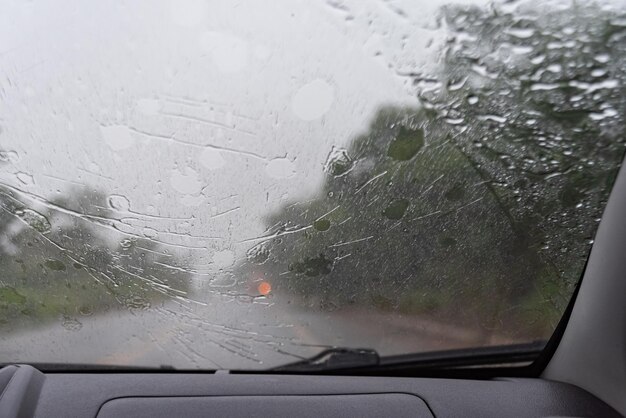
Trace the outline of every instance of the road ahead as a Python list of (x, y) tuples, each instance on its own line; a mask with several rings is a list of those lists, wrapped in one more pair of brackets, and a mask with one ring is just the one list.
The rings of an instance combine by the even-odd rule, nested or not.
[(47, 362), (147, 366), (165, 365), (185, 369), (195, 368), (216, 369), (262, 369), (295, 361), (302, 357), (308, 357), (329, 346), (342, 346), (372, 348), (385, 355), (459, 347), (472, 342), (477, 336), (464, 330), (447, 327), (421, 319), (373, 311), (338, 310), (333, 312), (315, 312), (269, 298), (250, 302), (215, 295), (202, 303), (169, 301), (147, 310), (122, 310), (73, 319), (66, 319), (0, 336), (0, 358), (4, 362)]

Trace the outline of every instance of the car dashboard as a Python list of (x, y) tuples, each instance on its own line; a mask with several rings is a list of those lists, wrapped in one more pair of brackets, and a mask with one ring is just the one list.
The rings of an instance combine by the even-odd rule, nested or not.
[(559, 417), (574, 416), (597, 417), (620, 417), (618, 413), (597, 398), (574, 385), (533, 378), (505, 378), (482, 380), (429, 378), (352, 376), (240, 374), (223, 371), (212, 373), (144, 373), (130, 372), (92, 373), (44, 373), (28, 365), (9, 365), (0, 370), (0, 417), (95, 417), (99, 418), (138, 417), (227, 417), (284, 416), (317, 417), (321, 416), (364, 417), (392, 416), (397, 417)]

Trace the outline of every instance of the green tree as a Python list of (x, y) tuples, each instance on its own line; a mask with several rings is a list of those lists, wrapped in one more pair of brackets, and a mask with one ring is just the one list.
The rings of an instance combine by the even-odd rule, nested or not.
[(275, 236), (249, 250), (249, 262), (239, 268), (243, 278), (256, 271), (270, 279), (277, 290), (315, 308), (330, 309), (351, 304), (389, 310), (426, 314), (483, 331), (486, 339), (493, 332), (514, 337), (546, 338), (551, 333), (581, 273), (599, 219), (624, 152), (626, 101), (626, 29), (623, 17), (594, 5), (580, 6), (574, 3), (568, 12), (519, 9), (507, 13), (498, 7), (452, 6), (441, 8), (441, 22), (445, 22), (449, 37), (441, 53), (441, 64), (431, 73), (411, 73), (422, 106), (414, 109), (382, 107), (364, 133), (352, 139), (347, 149), (331, 148), (325, 169), (328, 174), (319, 195), (302, 203), (294, 202), (267, 217), (268, 234)]
[(163, 264), (176, 262), (160, 243), (139, 234), (123, 233), (116, 229), (122, 218), (113, 209), (109, 198), (99, 191), (86, 188), (76, 188), (49, 200), (7, 184), (0, 187), (0, 328), (5, 332), (52, 320), (60, 320), (69, 327), (79, 326), (79, 318), (112, 309), (144, 309), (173, 297), (186, 295), (190, 278), (186, 272), (164, 270)]

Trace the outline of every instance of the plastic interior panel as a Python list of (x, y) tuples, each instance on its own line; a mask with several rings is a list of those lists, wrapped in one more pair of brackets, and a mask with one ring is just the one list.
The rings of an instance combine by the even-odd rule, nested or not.
[[(379, 394), (403, 393), (421, 398), (435, 417), (548, 417), (553, 416), (620, 417), (613, 409), (586, 392), (568, 384), (552, 382), (539, 379), (475, 380), (375, 377), (254, 375), (204, 374), (77, 374), (47, 374), (35, 416), (39, 418), (72, 417), (96, 417), (100, 408), (112, 399), (146, 397), (164, 397), (170, 399), (176, 397), (220, 397), (235, 396), (237, 402), (255, 405), (260, 397), (292, 397), (292, 406), (304, 416), (304, 411), (314, 407), (314, 412), (325, 410), (331, 416), (332, 406), (322, 405), (332, 397), (321, 395), (354, 395), (375, 394), (373, 399), (379, 400)], [(270, 402), (264, 405), (265, 416), (294, 416), (291, 412), (283, 415), (285, 406)], [(363, 416), (361, 409), (354, 413), (344, 409), (340, 416)], [(296, 402), (313, 395), (314, 402), (304, 401), (297, 407)], [(409, 411), (419, 417), (422, 408)], [(410, 405), (422, 405), (416, 397)]]
[(544, 373), (543, 377), (574, 384), (592, 393), (626, 415), (626, 204), (626, 169), (622, 168), (615, 183), (600, 224), (576, 301), (562, 339)]
[(252, 417), (289, 416), (303, 418), (360, 416), (364, 418), (385, 416), (398, 417), (432, 418), (433, 416), (424, 402), (415, 395), (396, 393), (384, 393), (382, 394), (340, 395), (250, 396), (246, 397), (236, 396), (157, 398), (129, 398), (115, 399), (104, 404), (97, 416), (99, 418), (119, 418), (123, 417), (146, 418), (161, 418), (179, 416), (190, 418), (221, 417), (247, 418)]

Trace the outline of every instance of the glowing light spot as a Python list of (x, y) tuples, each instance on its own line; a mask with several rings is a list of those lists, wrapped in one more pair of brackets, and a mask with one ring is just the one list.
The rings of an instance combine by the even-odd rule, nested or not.
[(267, 295), (270, 293), (272, 289), (270, 283), (264, 281), (259, 284), (257, 289), (260, 295), (266, 296)]

